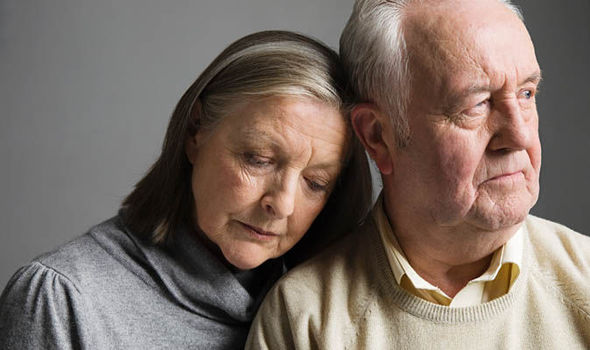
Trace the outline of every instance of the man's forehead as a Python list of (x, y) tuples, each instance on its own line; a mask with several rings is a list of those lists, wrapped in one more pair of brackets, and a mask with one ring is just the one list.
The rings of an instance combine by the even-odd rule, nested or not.
[(422, 3), (411, 7), (404, 21), (405, 38), (412, 72), (415, 78), (429, 79), (434, 86), (444, 89), (453, 83), (449, 78), (477, 80), (509, 75), (516, 80), (524, 79), (539, 70), (530, 37), (519, 17), (498, 0), (466, 1), (454, 1), (441, 1), (431, 8)]
[(455, 46), (460, 46), (475, 33), (487, 27), (493, 27), (498, 28), (524, 26), (518, 16), (498, 0), (447, 0), (427, 1), (414, 1), (405, 11), (403, 23), (405, 37), (409, 45), (427, 47), (433, 50), (445, 51)]
[[(500, 0), (410, 0), (405, 8), (405, 17), (410, 17), (416, 15), (420, 16), (427, 15), (436, 17), (437, 15), (445, 17), (449, 20), (454, 19), (460, 22), (466, 22), (470, 17), (480, 15), (483, 17), (475, 18), (476, 22), (486, 18), (498, 19), (493, 17), (503, 12), (514, 15), (518, 18), (520, 15), (514, 12), (512, 7)], [(446, 17), (449, 12), (454, 14), (452, 17)]]

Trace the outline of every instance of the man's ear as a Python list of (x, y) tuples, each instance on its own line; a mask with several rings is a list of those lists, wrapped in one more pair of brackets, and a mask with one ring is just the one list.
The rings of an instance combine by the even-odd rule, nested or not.
[(387, 175), (393, 171), (393, 167), (390, 147), (386, 141), (386, 128), (390, 127), (386, 117), (374, 104), (366, 103), (355, 105), (351, 113), (351, 123), (356, 134), (368, 153), (375, 162), (382, 174)]

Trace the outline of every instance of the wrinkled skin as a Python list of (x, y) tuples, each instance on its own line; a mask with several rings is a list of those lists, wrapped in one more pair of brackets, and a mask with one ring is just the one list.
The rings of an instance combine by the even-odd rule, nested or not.
[(193, 165), (192, 184), (196, 210), (195, 215), (196, 229), (228, 263), (240, 269), (253, 269), (268, 259), (278, 257), (290, 249), (306, 232), (325, 204), (341, 168), (350, 134), (343, 117), (337, 109), (312, 99), (291, 97), (269, 97), (255, 99), (236, 106), (212, 131), (200, 131), (187, 142), (187, 155)]

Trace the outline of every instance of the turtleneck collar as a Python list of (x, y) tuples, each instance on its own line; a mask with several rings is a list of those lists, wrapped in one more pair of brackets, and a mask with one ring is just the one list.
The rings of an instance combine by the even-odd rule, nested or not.
[(250, 271), (241, 271), (233, 269), (203, 245), (189, 229), (179, 228), (169, 242), (163, 245), (156, 245), (141, 238), (126, 228), (122, 222), (121, 214), (114, 220), (118, 230), (93, 235), (100, 245), (130, 270), (152, 287), (160, 290), (163, 294), (189, 311), (224, 323), (247, 323), (251, 322), (265, 294), (284, 271), (282, 259), (269, 260), (258, 268)]

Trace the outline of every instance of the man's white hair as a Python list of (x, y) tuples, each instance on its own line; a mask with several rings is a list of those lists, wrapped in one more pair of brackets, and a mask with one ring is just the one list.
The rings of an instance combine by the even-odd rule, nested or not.
[[(370, 102), (374, 103), (391, 118), (396, 138), (396, 142), (399, 147), (404, 147), (409, 140), (410, 133), (406, 115), (406, 111), (409, 101), (411, 78), (402, 23), (404, 12), (408, 5), (419, 0), (355, 0), (353, 11), (344, 29), (340, 39), (340, 55), (349, 77), (353, 92), (358, 102)], [(513, 12), (522, 20), (522, 15), (519, 9), (508, 0), (498, 0)]]

